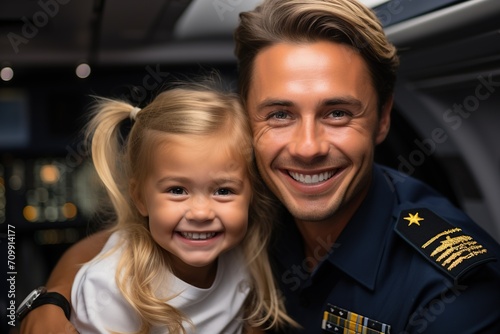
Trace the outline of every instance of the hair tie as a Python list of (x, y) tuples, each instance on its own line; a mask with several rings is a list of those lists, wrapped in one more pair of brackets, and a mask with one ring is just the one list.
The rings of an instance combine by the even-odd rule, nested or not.
[(134, 121), (136, 118), (139, 111), (141, 111), (141, 108), (137, 107), (135, 107), (131, 110), (130, 115), (130, 119)]

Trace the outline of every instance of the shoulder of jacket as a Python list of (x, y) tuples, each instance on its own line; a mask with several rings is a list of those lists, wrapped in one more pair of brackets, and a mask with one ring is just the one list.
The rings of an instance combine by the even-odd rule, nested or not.
[(426, 259), (441, 271), (455, 280), (458, 280), (472, 269), (483, 264), (497, 259), (481, 244), (476, 241), (472, 236), (467, 234), (459, 227), (447, 221), (428, 208), (409, 208), (401, 211), (395, 226), (395, 231), (409, 244)]

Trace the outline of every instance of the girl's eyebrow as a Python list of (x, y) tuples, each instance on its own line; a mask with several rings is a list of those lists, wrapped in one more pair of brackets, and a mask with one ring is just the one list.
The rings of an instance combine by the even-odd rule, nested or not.
[(222, 178), (218, 179), (214, 179), (214, 182), (219, 185), (230, 185), (241, 186), (245, 183), (244, 182), (242, 179), (238, 178)]
[[(228, 177), (215, 177), (211, 180), (217, 184), (234, 184), (240, 186), (244, 184), (244, 180), (240, 178)], [(190, 183), (193, 181), (191, 179), (187, 177), (177, 176), (171, 177), (173, 176), (166, 176), (157, 181), (156, 184), (161, 186), (163, 183), (168, 182)]]
[(189, 182), (189, 178), (183, 177), (179, 177), (165, 176), (156, 182), (157, 185), (162, 185), (163, 183), (170, 182), (175, 182), (184, 183)]

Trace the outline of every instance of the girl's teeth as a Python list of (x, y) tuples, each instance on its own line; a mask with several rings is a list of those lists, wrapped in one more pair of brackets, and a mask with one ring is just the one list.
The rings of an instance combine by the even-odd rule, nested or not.
[(215, 236), (216, 233), (214, 232), (205, 233), (189, 232), (181, 232), (181, 234), (184, 238), (194, 240), (204, 240), (209, 239)]

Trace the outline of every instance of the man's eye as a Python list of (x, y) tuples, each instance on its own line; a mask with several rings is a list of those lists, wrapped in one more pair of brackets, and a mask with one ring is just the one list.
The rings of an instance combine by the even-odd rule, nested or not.
[(267, 117), (270, 119), (286, 119), (288, 117), (288, 113), (284, 111), (277, 111), (272, 113)]
[(346, 112), (342, 110), (335, 110), (330, 113), (331, 117), (336, 118), (341, 118), (345, 116), (346, 116)]
[(351, 112), (344, 110), (331, 110), (333, 111), (329, 112), (328, 117), (334, 120), (342, 120), (346, 121), (351, 118), (353, 114)]

